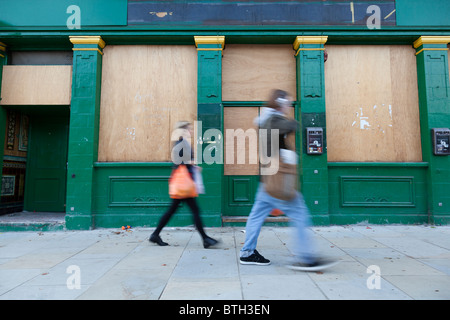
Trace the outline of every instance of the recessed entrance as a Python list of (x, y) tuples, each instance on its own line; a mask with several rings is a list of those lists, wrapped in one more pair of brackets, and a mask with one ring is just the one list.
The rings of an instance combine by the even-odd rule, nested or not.
[[(5, 157), (3, 172), (2, 203), (2, 213), (7, 213), (24, 211), (36, 214), (54, 212), (65, 213), (66, 182), (69, 116), (69, 106), (21, 106), (21, 107), (8, 107), (8, 117), (14, 117), (27, 120), (22, 125), (18, 133), (7, 127), (6, 132), (7, 136), (15, 135), (20, 140), (19, 144), (21, 153), (18, 157), (11, 156)], [(23, 170), (15, 174), (6, 174), (13, 166), (18, 166)], [(6, 144), (5, 145), (5, 155), (12, 152), (8, 147), (15, 148), (17, 144)], [(16, 196), (13, 206), (6, 202), (11, 199), (12, 194)], [(8, 195), (4, 194), (8, 190)], [(27, 215), (30, 219), (32, 215)]]

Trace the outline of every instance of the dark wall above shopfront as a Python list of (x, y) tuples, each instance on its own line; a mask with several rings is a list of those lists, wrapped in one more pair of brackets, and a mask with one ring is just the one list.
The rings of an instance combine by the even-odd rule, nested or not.
[(346, 25), (366, 25), (367, 19), (371, 17), (375, 10), (379, 10), (382, 17), (387, 17), (382, 21), (386, 25), (395, 25), (395, 0), (367, 1), (201, 1), (148, 1), (128, 0), (128, 25), (158, 25), (165, 26), (214, 25), (235, 26), (240, 25), (244, 26), (273, 25), (327, 25), (331, 26)]

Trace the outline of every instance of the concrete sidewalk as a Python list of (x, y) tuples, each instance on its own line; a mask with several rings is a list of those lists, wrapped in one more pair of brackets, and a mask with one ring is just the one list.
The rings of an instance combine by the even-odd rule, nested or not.
[[(273, 262), (270, 266), (239, 265), (238, 256), (246, 235), (241, 227), (207, 228), (208, 235), (223, 240), (216, 249), (203, 249), (198, 233), (191, 228), (165, 228), (160, 236), (171, 246), (159, 247), (148, 242), (148, 237), (153, 229), (139, 228), (124, 231), (117, 229), (101, 229), (89, 231), (25, 232), (0, 232), (0, 299), (96, 299), (211, 300), (218, 299), (227, 300), (354, 299), (371, 300), (376, 299), (399, 300), (422, 299), (450, 299), (450, 227), (379, 225), (354, 225), (346, 226), (312, 227), (320, 254), (340, 260), (338, 265), (322, 272), (296, 272), (285, 267), (292, 257), (289, 242), (291, 229), (286, 227), (264, 227), (259, 238), (258, 251)], [(376, 270), (382, 275), (377, 278)]]

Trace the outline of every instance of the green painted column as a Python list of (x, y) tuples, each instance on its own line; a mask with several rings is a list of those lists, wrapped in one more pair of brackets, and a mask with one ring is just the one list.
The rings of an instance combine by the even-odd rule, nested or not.
[[(2, 173), (3, 164), (4, 148), (5, 136), (6, 132), (6, 128), (7, 114), (6, 109), (0, 106), (0, 181), (1, 183)], [(3, 72), (3, 65), (6, 64), (6, 46), (4, 43), (0, 42), (0, 103), (1, 101), (2, 76)]]
[[(317, 225), (329, 225), (328, 190), (328, 170), (326, 146), (326, 117), (324, 67), (324, 45), (327, 40), (327, 36), (297, 36), (292, 48), (296, 51), (297, 101), (299, 108), (297, 113), (298, 119), (301, 125), (300, 131), (297, 137), (299, 150), (299, 171), (301, 187), (301, 191), (304, 197), (305, 201), (311, 212), (313, 223)], [(306, 140), (306, 127), (319, 127), (323, 128), (323, 133), (324, 143), (323, 154), (307, 155)]]
[(202, 136), (202, 140), (197, 139), (197, 159), (202, 161), (201, 167), (203, 168), (203, 178), (205, 186), (205, 194), (199, 197), (199, 203), (202, 214), (202, 218), (207, 226), (222, 226), (223, 170), (223, 139), (222, 80), (222, 52), (225, 42), (225, 36), (194, 36), (195, 42), (198, 52), (198, 76), (197, 99), (198, 106), (197, 113), (197, 117), (199, 122), (198, 135)]
[(443, 224), (450, 224), (450, 156), (433, 155), (433, 145), (431, 132), (432, 128), (450, 128), (450, 92), (449, 77), (448, 50), (447, 45), (450, 41), (450, 36), (441, 37), (437, 36), (422, 36), (413, 43), (416, 50), (419, 97), (420, 121), (422, 149), (423, 161), (429, 163), (427, 174), (428, 208), (430, 223)]
[(73, 44), (73, 68), (72, 89), (68, 154), (66, 221), (67, 229), (89, 229), (95, 227), (92, 214), (93, 200), (93, 190), (94, 172), (93, 163), (98, 159), (98, 142), (101, 84), (102, 62), (103, 49), (105, 45), (104, 41), (98, 36), (71, 36), (70, 40)]

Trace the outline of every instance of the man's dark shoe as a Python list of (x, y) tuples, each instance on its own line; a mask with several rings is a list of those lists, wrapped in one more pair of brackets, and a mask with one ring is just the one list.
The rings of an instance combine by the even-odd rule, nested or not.
[(307, 263), (297, 262), (290, 265), (287, 267), (293, 270), (302, 271), (320, 271), (331, 267), (337, 264), (339, 261), (335, 260), (323, 259), (316, 259), (315, 261), (311, 263)]
[(247, 257), (240, 257), (240, 263), (244, 265), (268, 265), (271, 263), (270, 260), (269, 260), (265, 258), (256, 250), (253, 251), (255, 252), (251, 255)]

